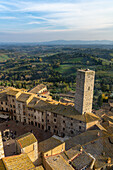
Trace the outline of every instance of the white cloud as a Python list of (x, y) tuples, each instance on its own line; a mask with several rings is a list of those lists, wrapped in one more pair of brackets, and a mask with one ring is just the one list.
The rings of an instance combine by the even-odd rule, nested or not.
[(26, 23), (30, 25), (35, 24), (40, 24), (40, 22), (35, 21), (31, 21), (33, 22)]
[(41, 17), (39, 16), (29, 16), (37, 21), (33, 22), (34, 24), (36, 23), (37, 25), (38, 20), (44, 20), (45, 22), (42, 21), (42, 23), (44, 23), (48, 24), (52, 26), (60, 27), (68, 29), (76, 29), (74, 30), (83, 29), (91, 29), (106, 28), (111, 27), (112, 24), (110, 23), (113, 23), (113, 1), (100, 0), (102, 1), (92, 1), (73, 3), (36, 3), (32, 2), (26, 3), (25, 7), (23, 7), (18, 11), (29, 12), (40, 12)]
[(14, 17), (0, 17), (2, 19), (15, 19), (17, 14), (19, 20), (20, 17), (20, 21), (18, 21), (18, 26), (20, 23), (20, 27), (22, 22), (24, 23), (25, 27), (20, 28), (20, 33), (21, 31), (26, 32), (52, 32), (62, 32), (69, 31), (67, 32), (78, 31), (87, 31), (105, 29), (109, 31), (108, 29), (113, 27), (113, 0), (81, 0), (76, 2), (75, 0), (71, 1), (72, 2), (66, 1), (59, 2), (49, 1), (44, 1), (46, 2), (40, 0), (34, 1), (29, 0), (29, 1), (16, 0), (2, 1), (4, 0), (0, 1), (1, 5), (0, 6), (0, 11), (1, 9), (5, 12), (9, 11)]
[(1, 4), (0, 5), (0, 12), (8, 10), (9, 9), (5, 6)]

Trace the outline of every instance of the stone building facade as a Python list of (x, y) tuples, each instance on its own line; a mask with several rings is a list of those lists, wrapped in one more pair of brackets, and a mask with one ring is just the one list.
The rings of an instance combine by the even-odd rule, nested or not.
[[(28, 113), (26, 117), (26, 122), (29, 124), (36, 126), (41, 129), (45, 131), (49, 131), (54, 134), (64, 137), (65, 136), (73, 136), (85, 131), (86, 130), (86, 126), (85, 119), (83, 120), (78, 120), (71, 117), (69, 117), (53, 112), (53, 111), (51, 112), (47, 110), (42, 110), (30, 108), (28, 106)], [(47, 102), (46, 104), (48, 104)]]
[(38, 142), (34, 135), (31, 133), (29, 132), (17, 138), (16, 139), (16, 144), (17, 152), (18, 154), (25, 153), (28, 155), (31, 160), (35, 165), (37, 164), (38, 156)]
[(20, 121), (21, 122), (25, 122), (26, 124), (26, 117), (27, 111), (27, 107), (26, 107), (28, 103), (32, 100), (33, 96), (35, 96), (35, 95), (31, 93), (24, 92), (20, 94), (16, 101), (16, 120)]
[[(8, 109), (12, 118), (16, 117), (16, 100), (19, 96), (21, 94), (20, 90), (10, 90), (7, 92), (7, 96), (8, 104), (9, 108)], [(16, 119), (15, 118), (15, 120), (16, 120)]]
[[(98, 117), (92, 113), (91, 114), (92, 108), (93, 93), (94, 81), (94, 71), (88, 70), (79, 70), (77, 74), (77, 83), (75, 99), (75, 107), (70, 105), (68, 105), (61, 103), (56, 102), (52, 100), (50, 102), (49, 100), (40, 98), (37, 94), (32, 93), (24, 92), (20, 90), (13, 89), (9, 89), (8, 92), (6, 91), (5, 95), (7, 103), (9, 112), (11, 115), (13, 120), (15, 120), (36, 126), (41, 129), (63, 137), (66, 136), (74, 136), (78, 134), (83, 132), (98, 122)], [(6, 105), (2, 105), (6, 110)], [(1, 91), (0, 96), (3, 95)]]
[(91, 113), (92, 111), (93, 95), (94, 84), (94, 80), (95, 72), (91, 70), (87, 69), (85, 70), (78, 70), (77, 75), (76, 82), (76, 86), (75, 101), (75, 106), (76, 110), (80, 112), (82, 114), (87, 113)]

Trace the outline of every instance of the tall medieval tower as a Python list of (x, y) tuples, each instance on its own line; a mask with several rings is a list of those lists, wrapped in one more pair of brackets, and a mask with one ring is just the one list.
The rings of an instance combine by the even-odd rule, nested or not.
[(75, 101), (75, 107), (78, 112), (82, 114), (86, 113), (90, 113), (92, 112), (92, 108), (93, 96), (94, 82), (95, 72), (91, 70), (87, 69), (83, 70), (78, 70), (77, 75), (76, 82), (76, 86)]

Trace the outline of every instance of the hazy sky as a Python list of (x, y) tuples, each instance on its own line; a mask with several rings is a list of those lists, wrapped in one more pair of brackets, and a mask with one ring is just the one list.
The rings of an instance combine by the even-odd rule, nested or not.
[(56, 0), (0, 0), (0, 42), (32, 42), (47, 41), (63, 39), (66, 40), (113, 40), (113, 0)]

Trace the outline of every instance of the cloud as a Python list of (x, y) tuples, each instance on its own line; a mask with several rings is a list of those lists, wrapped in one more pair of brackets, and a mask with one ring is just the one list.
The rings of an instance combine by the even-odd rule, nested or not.
[[(22, 12), (35, 12), (35, 16), (32, 15), (31, 18), (37, 20), (33, 22), (37, 24), (38, 20), (42, 20), (42, 22), (52, 26), (61, 27), (68, 29), (76, 29), (74, 30), (81, 29), (89, 29), (106, 28), (111, 27), (111, 24), (109, 23), (113, 23), (113, 2), (111, 1), (110, 1), (112, 5), (109, 4), (108, 1), (102, 0), (104, 1), (88, 1), (84, 2), (84, 1), (76, 3), (38, 3), (30, 2), (24, 7), (19, 10)], [(41, 17), (39, 16), (37, 16), (36, 12), (40, 12)]]
[[(51, 32), (57, 33), (62, 32), (62, 33), (67, 31), (69, 35), (70, 33), (74, 31), (81, 31), (81, 33), (85, 31), (87, 32), (90, 31), (106, 29), (106, 34), (109, 33), (109, 29), (111, 29), (112, 31), (113, 25), (113, 1), (111, 0), (79, 0), (80, 1), (74, 0), (61, 0), (57, 2), (56, 0), (51, 1), (51, 0), (19, 0), (8, 0), (0, 1), (0, 19), (4, 20), (4, 22), (0, 24), (0, 26), (3, 25), (1, 28), (2, 32), (4, 29), (7, 31), (12, 29), (12, 31), (17, 30), (21, 33), (23, 30), (23, 33), (34, 33), (45, 32), (47, 33), (53, 31)], [(13, 23), (9, 20), (13, 19)], [(18, 19), (18, 21), (15, 20)], [(8, 27), (5, 26), (8, 25)]]
[(26, 23), (30, 25), (35, 24), (40, 24), (40, 22), (34, 21), (32, 22)]
[(0, 12), (8, 10), (9, 9), (5, 6), (0, 4)]

